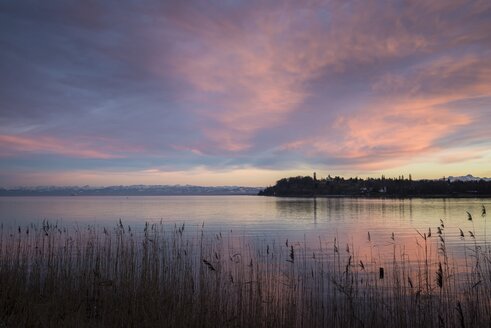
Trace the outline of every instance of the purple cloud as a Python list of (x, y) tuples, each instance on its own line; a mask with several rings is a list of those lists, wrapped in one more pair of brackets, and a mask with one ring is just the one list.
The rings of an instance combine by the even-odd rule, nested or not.
[[(485, 2), (466, 1), (383, 3), (378, 1), (320, 2), (234, 2), (205, 4), (198, 2), (119, 2), (53, 1), (42, 3), (25, 1), (0, 3), (0, 147), (4, 171), (15, 173), (21, 160), (30, 172), (42, 171), (55, 160), (63, 161), (74, 170), (105, 170), (116, 168), (131, 171), (185, 171), (204, 167), (207, 171), (249, 169), (302, 170), (309, 167), (361, 171), (369, 173), (406, 166), (413, 161), (436, 154), (437, 158), (428, 160), (428, 166), (435, 166), (463, 161), (478, 147), (482, 158), (490, 155), (484, 149), (491, 144), (488, 126), (491, 122), (491, 6)], [(80, 158), (76, 166), (68, 158)], [(51, 154), (49, 161), (38, 155)], [(481, 170), (477, 175), (490, 174)]]

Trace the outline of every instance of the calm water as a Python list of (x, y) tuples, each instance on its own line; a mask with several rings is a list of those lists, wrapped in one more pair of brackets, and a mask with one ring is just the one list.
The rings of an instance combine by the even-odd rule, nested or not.
[[(186, 196), (114, 197), (105, 196), (101, 197), (0, 197), (0, 221), (7, 229), (47, 220), (60, 223), (67, 227), (86, 224), (110, 227), (115, 226), (120, 219), (125, 224), (137, 229), (147, 222), (164, 222), (170, 225), (185, 223), (188, 231), (202, 229), (211, 232), (231, 232), (244, 237), (266, 241), (275, 240), (283, 242), (287, 239), (292, 243), (306, 243), (311, 248), (315, 248), (319, 241), (328, 242), (337, 239), (341, 245), (351, 244), (360, 253), (368, 252), (368, 233), (370, 233), (370, 249), (382, 254), (387, 250), (391, 250), (395, 241), (399, 245), (407, 245), (409, 250), (416, 250), (416, 240), (421, 239), (417, 231), (424, 233), (431, 229), (433, 236), (437, 236), (437, 229), (442, 218), (445, 226), (443, 231), (448, 247), (458, 253), (464, 243), (474, 242), (467, 231), (473, 231), (479, 242), (490, 238), (491, 225), (487, 227), (481, 214), (483, 205), (491, 211), (491, 199), (387, 199), (323, 198), (314, 199), (300, 198), (276, 198), (253, 196)], [(472, 213), (473, 221), (469, 221), (466, 212)], [(459, 227), (466, 235), (461, 239)]]

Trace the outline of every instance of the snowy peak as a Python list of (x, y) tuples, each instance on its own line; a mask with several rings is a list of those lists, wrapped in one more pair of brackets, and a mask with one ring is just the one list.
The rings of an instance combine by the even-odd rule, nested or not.
[(227, 186), (216, 186), (212, 187), (188, 185), (132, 185), (130, 186), (119, 186), (97, 187), (84, 186), (82, 187), (73, 186), (63, 187), (51, 186), (7, 188), (0, 188), (0, 196), (35, 196), (40, 195), (51, 196), (77, 196), (88, 195), (92, 196), (103, 195), (125, 196), (142, 195), (150, 196), (159, 195), (255, 195), (262, 189), (257, 187)]
[(449, 176), (448, 179), (450, 182), (461, 181), (467, 182), (470, 181), (477, 181), (482, 180), (487, 181), (491, 181), (491, 178), (486, 178), (476, 177), (472, 176), (474, 175), (468, 174), (464, 176), (459, 176), (453, 177), (455, 176)]

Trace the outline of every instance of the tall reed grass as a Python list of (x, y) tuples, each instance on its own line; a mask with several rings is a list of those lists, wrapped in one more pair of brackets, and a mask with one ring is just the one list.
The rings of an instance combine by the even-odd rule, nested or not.
[[(112, 229), (90, 226), (71, 229), (46, 222), (39, 226), (18, 227), (15, 231), (0, 228), (0, 327), (110, 327), (114, 326), (127, 327), (491, 327), (491, 247), (486, 243), (477, 243), (474, 231), (460, 232), (465, 240), (463, 258), (455, 259), (447, 252), (445, 224), (442, 220), (436, 231), (415, 232), (418, 253), (411, 258), (394, 235), (390, 236), (392, 250), (388, 260), (374, 256), (358, 256), (355, 245), (319, 239), (318, 245), (307, 245), (307, 241), (301, 242), (252, 240), (235, 233), (211, 233), (202, 227), (170, 226), (163, 223), (147, 224), (137, 231), (120, 222)], [(368, 232), (367, 244), (373, 243)], [(481, 216), (485, 219), (485, 207)]]

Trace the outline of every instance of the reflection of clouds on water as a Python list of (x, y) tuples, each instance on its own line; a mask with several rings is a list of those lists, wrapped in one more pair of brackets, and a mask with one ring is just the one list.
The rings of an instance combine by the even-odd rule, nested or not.
[[(441, 218), (445, 224), (442, 236), (453, 255), (460, 256), (464, 245), (473, 246), (474, 242), (468, 231), (473, 233), (478, 243), (485, 239), (485, 219), (481, 217), (482, 204), (491, 209), (491, 199), (379, 199), (357, 198), (285, 198), (242, 196), (173, 196), (167, 197), (28, 197), (0, 198), (0, 222), (7, 228), (24, 227), (34, 222), (40, 223), (43, 219), (69, 226), (91, 224), (113, 228), (119, 219), (136, 230), (141, 229), (146, 220), (153, 223), (162, 221), (171, 227), (185, 223), (187, 232), (196, 235), (204, 223), (204, 232), (225, 234), (232, 230), (237, 236), (260, 240), (270, 244), (274, 241), (283, 245), (288, 238), (290, 244), (307, 243), (309, 249), (317, 249), (321, 240), (324, 248), (332, 250), (335, 237), (340, 244), (340, 249), (345, 249), (347, 244), (360, 255), (390, 257), (395, 242), (398, 254), (403, 253), (415, 259), (421, 254), (421, 239), (417, 231), (428, 234), (430, 228), (433, 236), (429, 239), (434, 253), (438, 251), (438, 228)], [(467, 221), (466, 210), (473, 215), (473, 221)], [(487, 227), (487, 241), (491, 240), (491, 228)], [(460, 228), (466, 237), (460, 239)], [(368, 242), (368, 231), (372, 242)], [(390, 239), (394, 232), (394, 240)]]

